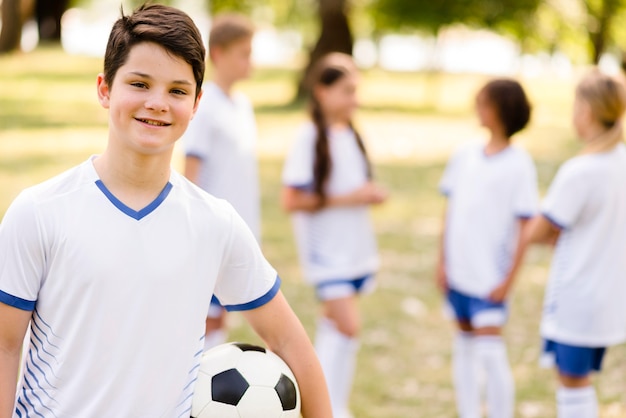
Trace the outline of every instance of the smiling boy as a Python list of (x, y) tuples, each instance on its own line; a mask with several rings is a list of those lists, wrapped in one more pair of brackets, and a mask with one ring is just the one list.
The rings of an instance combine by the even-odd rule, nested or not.
[[(0, 418), (29, 416), (52, 417), (188, 417), (204, 338), (204, 319), (214, 292), (229, 310), (240, 310), (261, 338), (290, 365), (298, 380), (302, 396), (302, 412), (305, 417), (330, 417), (331, 413), (324, 378), (307, 335), (279, 290), (280, 279), (261, 253), (253, 235), (229, 204), (210, 196), (170, 168), (173, 148), (194, 115), (201, 93), (205, 53), (198, 30), (187, 15), (176, 9), (159, 5), (144, 6), (115, 22), (108, 42), (103, 73), (97, 77), (98, 100), (109, 113), (109, 138), (105, 152), (54, 178), (22, 192), (8, 210), (0, 227)], [(31, 336), (16, 393), (21, 346), (29, 323)]]

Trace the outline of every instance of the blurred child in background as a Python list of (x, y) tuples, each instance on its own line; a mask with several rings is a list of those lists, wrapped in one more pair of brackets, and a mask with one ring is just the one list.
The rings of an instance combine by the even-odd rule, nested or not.
[(458, 330), (453, 349), (453, 377), (459, 415), (463, 418), (481, 417), (481, 390), (479, 376), (485, 376), (488, 413), (492, 418), (512, 418), (514, 413), (514, 384), (507, 356), (507, 351), (501, 333), (507, 319), (507, 300), (525, 250), (522, 239), (529, 218), (535, 215), (538, 203), (536, 171), (531, 157), (522, 149), (511, 145), (511, 138), (525, 127), (530, 119), (531, 107), (523, 89), (517, 81), (506, 79), (497, 79), (485, 84), (476, 97), (476, 110), (479, 121), (489, 132), (487, 144), (475, 144), (461, 148), (449, 161), (440, 184), (441, 191), (448, 199), (437, 271), (437, 283), (445, 295), (456, 319)]
[(606, 347), (626, 342), (626, 147), (623, 142), (623, 115), (626, 108), (626, 90), (623, 83), (595, 70), (582, 79), (577, 87), (573, 115), (573, 124), (584, 145), (582, 152), (562, 165), (552, 183), (542, 205), (542, 215), (533, 219), (529, 233), (531, 241), (556, 244), (545, 300), (540, 332), (545, 342), (545, 353), (558, 370), (560, 386), (557, 393), (558, 418), (589, 418), (598, 416), (597, 396), (590, 380), (590, 373), (600, 370)]
[(320, 60), (312, 73), (311, 82), (310, 121), (302, 128), (286, 160), (283, 173), (282, 206), (292, 214), (296, 240), (305, 277), (316, 289), (316, 293), (323, 306), (322, 315), (318, 323), (315, 346), (328, 383), (335, 418), (346, 418), (351, 416), (348, 405), (356, 363), (360, 318), (357, 295), (373, 290), (374, 276), (379, 266), (376, 241), (368, 210), (369, 206), (383, 203), (388, 193), (372, 181), (371, 165), (362, 139), (352, 124), (353, 115), (358, 106), (356, 94), (358, 79), (357, 69), (350, 56), (333, 52)]
[[(254, 29), (251, 22), (244, 16), (233, 14), (215, 16), (209, 36), (209, 55), (213, 69), (211, 73), (212, 81), (207, 83), (195, 117), (191, 122), (183, 138), (186, 157), (184, 173), (186, 177), (214, 196), (228, 201), (242, 217), (258, 241), (260, 241), (260, 207), (259, 184), (256, 151), (256, 125), (252, 105), (245, 95), (233, 91), (234, 84), (249, 77), (251, 70), (251, 52)], [(206, 322), (205, 350), (226, 341), (225, 310), (217, 299), (213, 297)]]

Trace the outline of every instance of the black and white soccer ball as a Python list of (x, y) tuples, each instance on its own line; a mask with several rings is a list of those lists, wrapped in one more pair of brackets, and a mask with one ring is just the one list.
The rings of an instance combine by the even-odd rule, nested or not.
[(203, 354), (193, 394), (191, 418), (300, 418), (300, 395), (296, 379), (287, 364), (279, 357), (270, 351), (255, 345), (240, 343), (227, 343), (214, 347)]

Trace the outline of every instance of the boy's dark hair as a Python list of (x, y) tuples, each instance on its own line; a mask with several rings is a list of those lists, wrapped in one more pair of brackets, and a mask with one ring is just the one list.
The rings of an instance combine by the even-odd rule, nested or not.
[(251, 21), (244, 15), (233, 13), (228, 13), (224, 14), (218, 15), (213, 20), (211, 29), (209, 35), (209, 50), (216, 47), (220, 47), (224, 48), (235, 42), (244, 39), (252, 38), (255, 29)]
[(505, 129), (505, 134), (510, 137), (525, 128), (529, 121), (532, 107), (521, 85), (517, 81), (510, 79), (497, 79), (489, 82), (482, 88), (480, 94), (484, 94), (497, 113)]
[(132, 47), (143, 42), (152, 42), (164, 48), (171, 54), (182, 59), (191, 65), (196, 83), (196, 98), (200, 92), (205, 72), (205, 50), (200, 32), (190, 17), (181, 10), (167, 6), (155, 4), (144, 4), (139, 7), (129, 16), (122, 15), (113, 25), (107, 44), (104, 60), (104, 80), (111, 87), (118, 70), (127, 60)]

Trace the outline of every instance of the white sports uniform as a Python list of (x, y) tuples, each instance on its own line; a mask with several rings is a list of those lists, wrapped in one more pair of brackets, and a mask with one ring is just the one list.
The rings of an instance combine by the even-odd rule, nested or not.
[[(305, 277), (310, 283), (318, 285), (322, 282), (355, 279), (375, 273), (379, 266), (376, 241), (369, 215), (368, 206), (362, 206), (325, 208), (315, 213), (297, 212), (292, 215), (296, 240)], [(352, 192), (368, 182), (367, 164), (364, 156), (358, 145), (354, 132), (349, 129), (341, 131), (329, 131), (329, 147), (332, 164), (332, 168), (326, 187), (327, 196), (340, 195)], [(316, 130), (312, 123), (307, 123), (301, 130), (286, 159), (283, 174), (283, 185), (310, 190), (314, 181), (313, 169), (315, 156)]]
[(248, 225), (258, 240), (260, 239), (261, 224), (260, 217), (260, 199), (258, 169), (256, 154), (256, 124), (252, 106), (246, 96), (240, 93), (235, 93), (230, 97), (212, 81), (205, 88), (196, 113), (183, 136), (183, 142), (186, 155), (196, 157), (202, 160), (197, 184), (204, 190), (216, 197), (225, 199), (230, 202)]
[(448, 204), (444, 243), (445, 266), (450, 287), (466, 295), (485, 299), (493, 289), (505, 279), (511, 266), (518, 239), (518, 219), (531, 217), (536, 213), (538, 205), (536, 171), (531, 157), (520, 148), (511, 145), (495, 155), (487, 156), (484, 152), (484, 145), (472, 144), (457, 151), (448, 164), (440, 184), (440, 191), (448, 197)]
[(22, 378), (18, 388), (15, 417), (69, 418), (74, 417), (126, 418), (189, 417), (193, 389), (203, 344), (206, 314), (213, 292), (231, 310), (253, 309), (274, 298), (280, 283), (275, 271), (263, 257), (257, 243), (245, 224), (228, 203), (210, 196), (176, 172), (172, 172), (169, 183), (155, 201), (140, 211), (133, 210), (115, 198), (100, 181), (91, 159), (66, 173), (24, 191), (11, 205), (0, 227), (0, 302), (32, 312), (30, 345)]
[(607, 153), (578, 156), (565, 163), (559, 170), (544, 201), (542, 210), (545, 216), (561, 229), (554, 255), (545, 300), (541, 331), (543, 338), (570, 345), (588, 347), (603, 347), (618, 344), (626, 340), (626, 145), (620, 143), (615, 149)]

